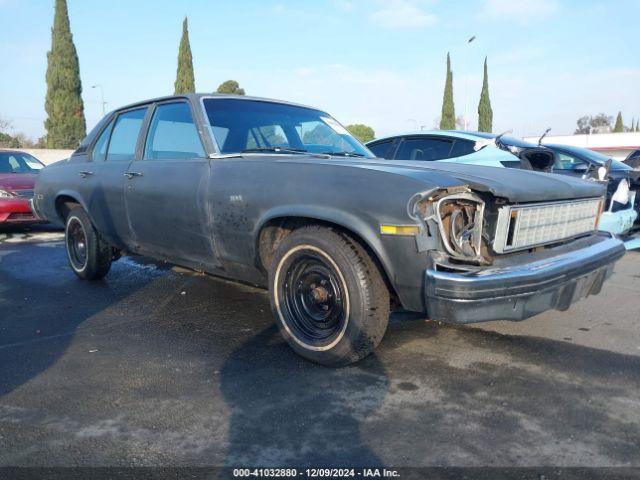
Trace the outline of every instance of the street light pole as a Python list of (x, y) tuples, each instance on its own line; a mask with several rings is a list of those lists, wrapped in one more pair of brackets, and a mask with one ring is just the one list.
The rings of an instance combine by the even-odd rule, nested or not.
[[(468, 129), (468, 118), (467, 120), (468, 112), (468, 77), (469, 79), (468, 65), (469, 51), (470, 47), (465, 48), (465, 97), (464, 120), (464, 130), (467, 131)], [(477, 37), (474, 35), (467, 40), (467, 45), (471, 44)]]
[(91, 88), (99, 88), (101, 95), (102, 113), (104, 117), (106, 114), (105, 108), (106, 104), (104, 97), (104, 93), (103, 88), (101, 84), (95, 84), (97, 85), (92, 85)]

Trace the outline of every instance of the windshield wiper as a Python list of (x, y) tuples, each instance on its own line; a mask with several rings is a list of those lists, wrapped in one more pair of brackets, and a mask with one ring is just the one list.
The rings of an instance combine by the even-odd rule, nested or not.
[(365, 155), (359, 153), (342, 151), (343, 152), (322, 152), (323, 154), (328, 155), (334, 156), (355, 157), (365, 157)]
[(295, 149), (279, 147), (262, 147), (246, 149), (241, 151), (241, 153), (258, 153), (262, 152), (275, 153), (292, 154), (305, 155), (309, 155), (318, 158), (330, 158), (328, 154), (321, 154), (313, 153), (303, 149)]

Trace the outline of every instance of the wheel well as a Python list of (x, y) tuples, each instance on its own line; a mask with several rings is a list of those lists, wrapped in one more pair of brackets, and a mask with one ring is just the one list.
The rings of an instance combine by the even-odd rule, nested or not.
[(66, 218), (71, 209), (80, 204), (76, 199), (70, 196), (66, 195), (61, 195), (56, 198), (55, 204), (55, 208), (58, 215), (60, 219), (64, 222), (66, 221)]
[(318, 225), (333, 229), (346, 235), (353, 240), (358, 242), (369, 255), (377, 266), (390, 293), (392, 300), (392, 306), (400, 305), (398, 297), (385, 269), (382, 263), (375, 252), (362, 237), (353, 231), (338, 224), (313, 218), (301, 217), (279, 217), (268, 221), (261, 229), (257, 239), (257, 255), (256, 264), (263, 272), (267, 271), (272, 260), (275, 252), (282, 240), (295, 230), (310, 225)]

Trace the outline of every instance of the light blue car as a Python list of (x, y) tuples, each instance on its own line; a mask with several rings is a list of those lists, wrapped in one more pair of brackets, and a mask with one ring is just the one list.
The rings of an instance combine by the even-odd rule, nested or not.
[[(367, 143), (367, 147), (378, 157), (393, 160), (442, 161), (506, 168), (521, 168), (537, 170), (550, 173), (554, 171), (557, 161), (555, 153), (550, 149), (543, 146), (539, 146), (511, 137), (476, 132), (454, 131), (437, 131), (416, 132), (384, 137)], [(638, 216), (638, 212), (634, 208), (635, 191), (628, 191), (624, 208), (613, 208), (612, 191), (607, 195), (608, 201), (600, 220), (600, 229), (619, 236), (627, 236)], [(639, 239), (631, 239), (625, 243), (628, 249), (640, 247)], [(584, 172), (583, 177), (597, 180), (598, 170)]]

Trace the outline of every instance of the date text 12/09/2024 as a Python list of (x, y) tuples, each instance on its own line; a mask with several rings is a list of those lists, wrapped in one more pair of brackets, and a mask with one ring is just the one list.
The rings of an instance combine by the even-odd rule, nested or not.
[(400, 477), (400, 473), (396, 469), (378, 468), (308, 468), (301, 470), (293, 468), (257, 468), (253, 469), (247, 468), (239, 468), (233, 470), (233, 478), (249, 478), (253, 477), (258, 478), (335, 478), (396, 478)]

